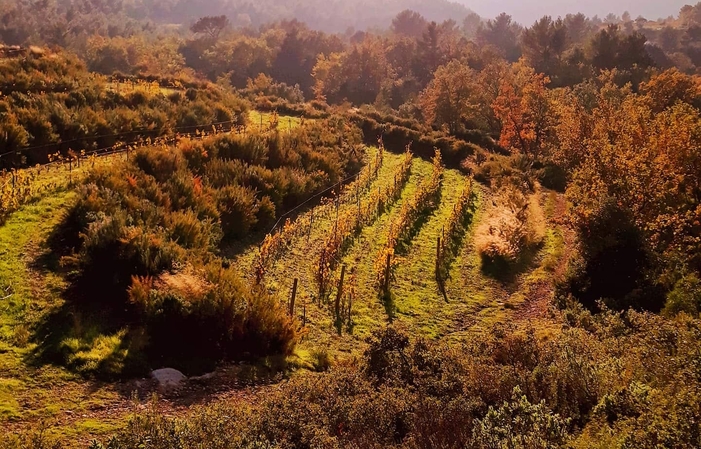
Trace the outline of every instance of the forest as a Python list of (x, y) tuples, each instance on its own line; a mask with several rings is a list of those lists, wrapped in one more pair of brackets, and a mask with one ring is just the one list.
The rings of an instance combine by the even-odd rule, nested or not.
[(602, 18), (576, 13), (520, 24), (507, 13), (484, 19), (458, 3), (405, 0), (362, 1), (0, 0), (0, 449), (119, 449), (189, 447), (244, 448), (701, 448), (701, 4), (685, 6), (662, 20), (612, 13)]

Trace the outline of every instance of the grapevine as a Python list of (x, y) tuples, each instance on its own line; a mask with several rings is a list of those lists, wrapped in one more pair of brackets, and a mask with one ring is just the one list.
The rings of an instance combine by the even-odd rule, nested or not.
[(440, 248), (437, 255), (436, 274), (436, 279), (443, 291), (443, 283), (446, 278), (450, 266), (460, 246), (461, 237), (464, 233), (464, 225), (472, 204), (473, 198), (473, 180), (470, 178), (444, 227), (440, 242)]
[[(433, 167), (432, 174), (428, 181), (421, 184), (413, 198), (404, 204), (397, 218), (391, 223), (386, 244), (378, 254), (374, 265), (378, 287), (387, 289), (390, 281), (398, 262), (395, 254), (398, 248), (411, 238), (415, 225), (423, 214), (435, 204), (440, 191), (444, 169), (440, 153), (437, 149), (433, 161)], [(389, 270), (386, 268), (389, 260)]]
[(315, 275), (317, 285), (320, 298), (324, 298), (328, 292), (332, 273), (350, 242), (364, 227), (368, 225), (382, 213), (387, 206), (397, 201), (410, 176), (413, 163), (413, 158), (408, 146), (403, 159), (393, 176), (393, 182), (383, 188), (371, 191), (362, 202), (358, 200), (358, 208), (350, 207), (340, 215), (335, 226), (322, 247), (319, 258)]
[[(262, 243), (254, 265), (256, 281), (259, 285), (273, 261), (279, 258), (294, 240), (301, 237), (310, 231), (314, 220), (313, 215), (306, 215), (294, 221), (287, 219), (283, 227), (273, 233), (268, 234)], [(361, 170), (356, 181), (345, 186), (340, 193), (333, 198), (327, 198), (314, 211), (317, 217), (322, 216), (329, 216), (336, 207), (335, 203), (344, 204), (354, 202), (361, 191), (366, 191), (377, 177), (384, 160), (384, 147), (380, 145), (375, 158)]]

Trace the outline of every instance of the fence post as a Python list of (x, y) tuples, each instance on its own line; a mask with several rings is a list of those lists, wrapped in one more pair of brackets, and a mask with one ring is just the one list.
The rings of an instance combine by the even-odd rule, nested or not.
[(436, 264), (436, 269), (435, 267), (436, 272), (436, 276), (440, 279), (440, 271), (441, 251), (441, 237), (438, 237), (437, 240)]
[(336, 216), (334, 230), (334, 240), (335, 242), (338, 238), (338, 229), (339, 209), (340, 197), (338, 193), (336, 196)]
[(294, 317), (294, 313), (296, 294), (297, 294), (298, 282), (298, 278), (294, 278), (293, 284), (291, 300), (289, 308), (289, 313), (290, 317)]
[(385, 281), (384, 290), (386, 294), (389, 293), (390, 280), (391, 266), (391, 254), (387, 254), (386, 262), (385, 275)]
[(340, 305), (341, 298), (343, 294), (343, 285), (345, 276), (346, 266), (344, 263), (341, 268), (341, 275), (337, 294), (335, 303), (335, 307), (336, 319), (340, 320), (341, 316)]
[(312, 209), (311, 212), (310, 222), (309, 229), (307, 237), (307, 243), (309, 243), (310, 238), (313, 225), (314, 217), (314, 209)]

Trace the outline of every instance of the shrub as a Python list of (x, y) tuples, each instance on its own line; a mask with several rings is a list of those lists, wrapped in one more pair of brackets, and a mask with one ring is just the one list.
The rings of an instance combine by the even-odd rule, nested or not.
[(505, 189), (493, 201), (494, 205), (489, 212), (487, 216), (477, 229), (475, 239), (475, 244), (481, 256), (490, 262), (513, 264), (519, 262), (525, 250), (541, 243), (544, 237), (544, 222), (536, 195), (528, 198), (519, 191), (512, 189)]
[(664, 316), (672, 317), (683, 312), (693, 316), (697, 316), (701, 310), (701, 280), (694, 274), (689, 274), (684, 276), (677, 282), (674, 287), (667, 295), (667, 299), (663, 311)]
[(247, 188), (235, 184), (223, 188), (218, 191), (217, 198), (218, 206), (222, 224), (222, 228), (226, 237), (242, 237), (246, 235), (257, 222), (257, 215), (259, 208), (255, 193)]
[(245, 285), (232, 270), (210, 265), (199, 271), (191, 268), (153, 278), (134, 278), (129, 291), (130, 300), (141, 312), (141, 320), (145, 324), (149, 337), (148, 351), (152, 360), (158, 359), (175, 366), (191, 371), (210, 369), (215, 361), (223, 359), (236, 359), (258, 357), (271, 354), (290, 355), (296, 340), (296, 333), (292, 323), (277, 299), (269, 295), (262, 289), (251, 288)]
[(539, 448), (546, 449), (556, 449), (564, 446), (568, 439), (568, 425), (567, 421), (549, 411), (543, 402), (536, 405), (531, 404), (518, 387), (514, 389), (511, 401), (504, 403), (500, 408), (491, 408), (485, 417), (475, 423), (473, 447), (483, 449), (502, 447), (521, 449)]

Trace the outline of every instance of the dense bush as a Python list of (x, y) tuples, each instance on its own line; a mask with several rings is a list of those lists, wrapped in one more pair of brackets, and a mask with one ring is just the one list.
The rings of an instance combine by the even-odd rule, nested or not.
[(105, 77), (88, 72), (83, 63), (71, 55), (60, 53), (55, 55), (8, 59), (0, 59), (0, 112), (3, 116), (0, 131), (0, 155), (27, 147), (39, 147), (22, 153), (22, 157), (4, 158), (1, 165), (46, 162), (48, 153), (87, 150), (110, 147), (118, 142), (128, 142), (147, 137), (153, 138), (178, 132), (190, 133), (203, 128), (211, 129), (212, 123), (221, 123), (224, 128), (246, 123), (248, 106), (242, 99), (213, 85), (193, 84), (185, 91), (166, 93), (157, 86), (139, 81), (120, 79), (112, 83)]
[(502, 188), (496, 200), (492, 199), (494, 206), (488, 209), (487, 216), (476, 230), (475, 239), (476, 248), (485, 261), (499, 266), (519, 263), (529, 250), (543, 242), (545, 231), (545, 225), (543, 215), (539, 205), (537, 195), (526, 196), (519, 190), (512, 188)]
[(244, 283), (232, 269), (222, 269), (221, 265), (211, 264), (198, 271), (192, 269), (182, 270), (174, 274), (166, 273), (155, 278), (149, 277), (133, 278), (129, 293), (129, 302), (138, 311), (140, 323), (145, 328), (150, 341), (147, 350), (150, 362), (192, 370), (212, 369), (214, 361), (257, 357), (272, 354), (289, 355), (294, 347), (296, 334), (293, 322), (287, 316), (281, 303), (262, 289), (252, 288)]
[(359, 365), (344, 364), (328, 373), (298, 376), (259, 397), (254, 404), (236, 400), (198, 409), (186, 420), (165, 419), (156, 409), (140, 414), (107, 445), (111, 448), (186, 446), (204, 442), (216, 447), (286, 447), (293, 448), (340, 447), (473, 448), (646, 447), (694, 448), (699, 446), (699, 378), (692, 368), (697, 362), (701, 329), (699, 321), (684, 317), (672, 321), (652, 315), (630, 312), (622, 316), (608, 312), (595, 317), (576, 308), (568, 310), (565, 317), (570, 323), (546, 339), (536, 338), (532, 327), (496, 326), (479, 338), (457, 346), (410, 340), (403, 332), (391, 327), (373, 336)]
[(352, 120), (362, 129), (366, 143), (374, 145), (380, 137), (387, 149), (393, 152), (403, 152), (409, 144), (413, 153), (429, 161), (433, 157), (436, 148), (440, 150), (443, 160), (447, 167), (458, 168), (465, 159), (478, 151), (478, 147), (471, 143), (438, 134), (426, 134), (417, 130), (389, 124), (382, 124), (371, 118), (356, 114), (352, 116)]

